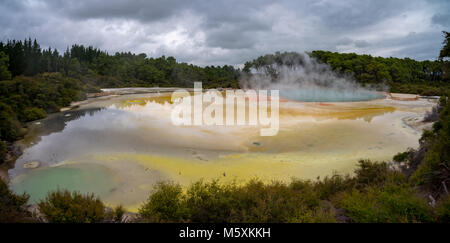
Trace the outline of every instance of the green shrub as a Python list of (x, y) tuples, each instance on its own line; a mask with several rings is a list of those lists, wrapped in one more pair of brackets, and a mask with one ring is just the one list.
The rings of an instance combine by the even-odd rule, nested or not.
[(372, 186), (368, 187), (365, 191), (354, 190), (350, 193), (344, 193), (338, 203), (338, 207), (345, 209), (345, 214), (352, 222), (365, 223), (389, 223), (400, 222), (404, 223), (411, 222), (432, 222), (432, 213), (430, 208), (427, 204), (426, 200), (416, 195), (412, 187), (408, 186), (407, 184), (401, 185), (388, 184), (382, 187)]
[(180, 222), (184, 220), (187, 216), (187, 211), (183, 204), (183, 195), (181, 186), (177, 184), (171, 183), (159, 183), (156, 187), (156, 192), (150, 195), (147, 201), (143, 204), (139, 210), (139, 212), (143, 218), (147, 221), (156, 222)]
[(186, 198), (186, 206), (190, 213), (190, 219), (194, 222), (226, 222), (230, 218), (234, 205), (236, 202), (233, 196), (233, 189), (235, 189), (235, 185), (220, 185), (218, 181), (214, 180), (213, 182), (207, 183), (200, 181), (193, 184), (188, 188)]
[[(387, 164), (360, 160), (354, 177), (337, 175), (316, 181), (294, 180), (290, 183), (274, 182), (266, 184), (258, 180), (251, 180), (244, 185), (228, 184), (222, 184), (216, 180), (209, 182), (200, 181), (192, 184), (184, 192), (180, 185), (171, 183), (160, 184), (139, 211), (144, 219), (149, 222), (245, 222), (249, 223), (282, 222), (334, 222), (338, 221), (363, 222), (431, 222), (435, 219), (432, 208), (428, 205), (425, 199), (417, 195), (415, 189), (408, 182), (406, 177), (403, 173), (389, 170)], [(441, 221), (445, 221), (446, 204), (442, 203), (439, 213)]]
[(436, 207), (437, 221), (437, 222), (444, 223), (450, 223), (450, 196), (446, 196), (440, 200), (439, 201)]
[(45, 199), (38, 204), (40, 210), (46, 217), (49, 222), (54, 223), (90, 223), (101, 222), (105, 216), (105, 209), (104, 205), (100, 199), (92, 194), (83, 195), (78, 192), (61, 191), (59, 190), (54, 192), (50, 192)]
[(27, 194), (19, 195), (12, 193), (4, 182), (0, 179), (0, 223), (28, 222), (32, 222), (35, 221), (31, 218), (31, 214), (26, 210), (24, 208), (28, 201), (29, 197)]
[(335, 223), (337, 222), (336, 218), (336, 214), (334, 206), (330, 203), (326, 201), (321, 201), (318, 207), (316, 207), (313, 209), (295, 210), (291, 216), (287, 218), (284, 222), (293, 223)]
[(347, 191), (352, 190), (355, 186), (355, 179), (351, 177), (348, 175), (344, 176), (336, 174), (335, 174), (330, 177), (326, 176), (325, 178), (321, 180), (317, 180), (314, 185), (314, 189), (318, 195), (321, 200), (328, 200), (330, 199), (336, 194), (343, 191)]
[[(310, 222), (318, 220), (311, 216), (325, 214), (325, 210), (321, 210), (320, 205), (320, 200), (315, 193), (311, 181), (294, 181), (289, 184), (278, 182), (274, 182), (269, 184), (265, 184), (258, 180), (252, 180), (244, 185), (240, 186), (233, 184), (222, 185), (217, 181), (207, 183), (203, 182), (196, 182), (187, 190), (186, 205), (190, 213), (190, 219), (194, 222)], [(331, 214), (327, 211), (327, 217)]]
[(450, 181), (450, 108), (450, 104), (447, 100), (447, 98), (441, 98), (439, 110), (440, 110), (440, 118), (433, 126), (433, 131), (427, 132), (425, 139), (425, 132), (421, 139), (427, 142), (427, 146), (428, 150), (426, 152), (423, 160), (410, 179), (417, 185), (422, 185), (435, 192), (442, 193), (442, 183)]
[(13, 141), (23, 135), (22, 127), (20, 123), (17, 119), (16, 114), (12, 111), (11, 107), (1, 102), (0, 103), (0, 140)]
[(241, 186), (234, 184), (221, 184), (216, 180), (209, 182), (198, 181), (194, 183), (183, 192), (180, 185), (169, 183), (159, 184), (155, 193), (153, 193), (139, 211), (144, 220), (150, 222), (276, 222), (335, 222), (334, 209), (331, 204), (322, 203), (314, 190), (313, 184), (309, 181), (294, 181), (289, 184), (274, 182), (270, 184), (265, 184), (257, 180), (252, 180)]
[(23, 113), (25, 121), (32, 121), (41, 119), (46, 117), (46, 113), (43, 109), (35, 107), (29, 107), (31, 108), (26, 108)]
[(410, 151), (404, 151), (406, 152), (401, 152), (396, 154), (393, 158), (394, 161), (399, 162), (403, 162), (407, 160), (410, 154)]
[(358, 167), (355, 171), (355, 175), (356, 183), (359, 187), (363, 187), (369, 185), (382, 185), (385, 180), (389, 171), (387, 164), (384, 162), (376, 163), (378, 162), (373, 162), (369, 160), (359, 160), (358, 163)]
[(433, 131), (429, 130), (424, 130), (420, 139), (419, 140), (420, 143), (422, 144), (428, 141), (429, 141), (434, 138), (434, 134)]
[(3, 162), (6, 157), (7, 151), (7, 146), (5, 142), (0, 140), (0, 165)]
[(123, 217), (125, 213), (125, 210), (122, 205), (119, 205), (115, 207), (113, 213), (114, 213), (113, 220), (113, 221), (118, 222), (122, 222)]

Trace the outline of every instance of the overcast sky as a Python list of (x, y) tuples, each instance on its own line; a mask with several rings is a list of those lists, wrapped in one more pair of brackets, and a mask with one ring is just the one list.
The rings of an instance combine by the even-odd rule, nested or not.
[(318, 49), (331, 51), (365, 53), (380, 56), (409, 57), (420, 60), (437, 58), (443, 39), (441, 30), (450, 31), (450, 0), (313, 0), (292, 1), (254, 0), (166, 0), (162, 1), (140, 0), (0, 0), (0, 40), (32, 38), (37, 38), (42, 47), (55, 47), (62, 51), (68, 46), (75, 43), (94, 46), (112, 53), (119, 51), (130, 51), (136, 53), (145, 53), (150, 56), (173, 56), (180, 61), (203, 65), (241, 64), (261, 55), (278, 51), (309, 51)]

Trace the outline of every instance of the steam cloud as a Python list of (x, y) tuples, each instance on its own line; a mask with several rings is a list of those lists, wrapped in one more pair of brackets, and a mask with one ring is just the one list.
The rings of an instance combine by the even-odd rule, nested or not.
[(280, 96), (288, 99), (300, 101), (323, 102), (356, 101), (370, 100), (383, 97), (380, 93), (376, 92), (374, 88), (367, 87), (363, 87), (349, 76), (340, 75), (333, 71), (329, 65), (320, 62), (306, 54), (288, 53), (281, 57), (278, 55), (270, 58), (268, 65), (258, 65), (250, 70), (250, 74), (241, 76), (241, 87), (248, 89), (280, 90)]

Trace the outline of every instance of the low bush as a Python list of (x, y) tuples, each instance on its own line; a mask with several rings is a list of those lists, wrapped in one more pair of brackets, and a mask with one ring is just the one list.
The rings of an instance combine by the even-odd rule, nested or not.
[(0, 102), (0, 139), (2, 140), (9, 141), (13, 141), (17, 139), (23, 135), (24, 133), (22, 129), (21, 123), (18, 120), (16, 115), (12, 110), (10, 106), (5, 104), (5, 103)]
[(436, 206), (436, 210), (437, 220), (435, 221), (442, 223), (450, 223), (450, 197), (448, 194), (447, 196), (441, 199)]
[(25, 121), (32, 121), (44, 118), (46, 117), (46, 113), (43, 109), (35, 107), (29, 107), (31, 108), (26, 108), (23, 113), (24, 113), (24, 117)]
[(194, 222), (227, 222), (233, 214), (233, 210), (238, 202), (236, 200), (236, 188), (234, 184), (226, 185), (222, 185), (216, 180), (209, 183), (199, 181), (191, 185), (187, 190), (184, 204), (188, 211), (189, 212), (190, 220)]
[(341, 208), (345, 210), (345, 215), (349, 218), (351, 222), (364, 223), (390, 223), (399, 222), (403, 223), (420, 222), (431, 222), (433, 218), (431, 209), (427, 204), (426, 200), (416, 195), (412, 187), (406, 184), (400, 185), (389, 184), (382, 187), (372, 186), (368, 187), (365, 191), (354, 190), (350, 193), (343, 193), (337, 205)]
[(52, 223), (92, 223), (101, 222), (105, 217), (105, 209), (104, 205), (100, 199), (92, 194), (88, 194), (84, 195), (78, 192), (61, 191), (59, 190), (54, 192), (50, 192), (47, 196), (45, 200), (41, 201), (38, 205), (41, 213), (43, 213), (48, 221)]
[(317, 180), (314, 185), (314, 189), (321, 200), (328, 200), (338, 193), (344, 191), (348, 191), (352, 190), (355, 186), (355, 178), (349, 176), (349, 175), (344, 176), (337, 174), (335, 174), (330, 177), (326, 176), (325, 178), (321, 180)]
[(28, 202), (29, 196), (26, 194), (21, 195), (17, 195), (10, 191), (5, 183), (0, 179), (0, 223), (6, 223), (27, 222), (31, 222), (35, 221), (31, 218), (31, 214), (24, 208)]
[(6, 157), (7, 151), (7, 146), (6, 142), (0, 140), (0, 165), (3, 162)]
[(373, 162), (369, 160), (359, 160), (358, 163), (358, 167), (355, 171), (355, 182), (358, 187), (362, 187), (370, 185), (381, 185), (386, 180), (389, 170), (387, 163), (383, 162), (377, 163), (378, 162)]
[(411, 151), (404, 151), (406, 152), (401, 152), (396, 154), (393, 158), (394, 161), (397, 162), (405, 162), (409, 157), (411, 153)]
[(154, 190), (157, 190), (153, 193), (139, 210), (140, 214), (145, 221), (154, 222), (182, 222), (187, 216), (187, 211), (182, 203), (184, 195), (183, 195), (181, 186), (177, 184), (171, 183), (159, 183)]
[(113, 213), (113, 221), (116, 222), (122, 222), (123, 218), (124, 215), (126, 211), (125, 210), (123, 206), (121, 205), (119, 205), (115, 207)]
[(426, 141), (427, 149), (423, 160), (410, 179), (417, 185), (423, 186), (432, 191), (438, 193), (444, 193), (446, 188), (450, 187), (449, 180), (450, 182), (450, 102), (447, 101), (448, 97), (442, 97), (440, 100), (439, 110), (440, 114), (439, 120), (433, 124), (433, 130), (427, 132), (422, 135), (421, 142), (423, 145)]
[(331, 204), (322, 202), (317, 196), (311, 182), (297, 181), (287, 184), (276, 182), (269, 184), (265, 184), (257, 180), (253, 180), (244, 185), (240, 186), (233, 184), (221, 184), (216, 180), (211, 182), (200, 181), (193, 184), (184, 192), (179, 184), (167, 183), (160, 184), (157, 189), (140, 209), (141, 216), (148, 222), (233, 222), (335, 222), (334, 209)]

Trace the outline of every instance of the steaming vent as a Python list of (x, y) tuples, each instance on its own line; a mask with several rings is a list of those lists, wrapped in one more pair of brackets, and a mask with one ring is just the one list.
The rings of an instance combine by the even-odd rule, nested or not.
[(364, 101), (382, 98), (385, 96), (371, 87), (363, 87), (354, 80), (351, 76), (339, 74), (333, 71), (328, 64), (320, 63), (315, 59), (306, 54), (292, 53), (277, 53), (274, 55), (267, 55), (257, 59), (252, 64), (248, 63), (244, 69), (247, 75), (242, 75), (241, 82), (241, 86), (247, 89), (255, 89), (280, 90), (280, 96), (286, 99), (298, 101), (313, 102), (337, 102)]

